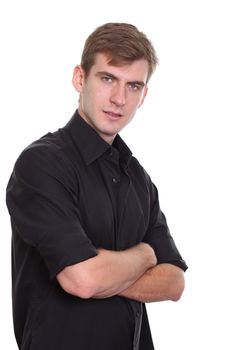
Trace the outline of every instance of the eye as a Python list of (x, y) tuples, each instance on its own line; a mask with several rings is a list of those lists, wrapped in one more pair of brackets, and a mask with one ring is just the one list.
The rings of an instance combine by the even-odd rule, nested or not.
[(135, 92), (140, 91), (142, 90), (143, 86), (137, 83), (129, 83), (128, 86), (130, 90)]
[(102, 76), (101, 79), (102, 81), (108, 83), (112, 83), (113, 82), (113, 78), (110, 76)]

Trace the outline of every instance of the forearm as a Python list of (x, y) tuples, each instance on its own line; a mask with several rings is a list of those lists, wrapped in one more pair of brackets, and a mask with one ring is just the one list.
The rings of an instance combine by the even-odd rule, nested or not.
[(155, 265), (157, 261), (152, 248), (148, 244), (140, 243), (140, 244), (124, 251), (111, 251), (102, 249), (98, 250), (98, 255), (81, 263), (65, 268), (62, 273), (62, 279), (60, 273), (57, 277), (64, 290), (72, 294), (85, 298), (105, 298), (117, 294), (126, 289), (138, 279), (150, 268)]
[(154, 267), (153, 267), (148, 270), (134, 283), (126, 289), (118, 294), (127, 298), (143, 302), (150, 302), (170, 300), (177, 301), (182, 294), (184, 287), (184, 274), (182, 270), (178, 267), (170, 264), (160, 264)]
[(143, 243), (131, 248), (120, 252), (104, 250), (99, 250), (99, 266), (97, 263), (94, 268), (96, 279), (98, 282), (98, 287), (95, 292), (93, 296), (95, 298), (103, 298), (111, 296), (117, 294), (131, 285), (147, 271), (148, 267), (150, 268), (156, 264), (156, 259), (152, 250), (149, 246)]

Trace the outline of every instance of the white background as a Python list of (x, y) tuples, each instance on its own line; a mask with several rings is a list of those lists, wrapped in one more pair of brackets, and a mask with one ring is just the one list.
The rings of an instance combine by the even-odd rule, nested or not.
[(78, 63), (85, 38), (100, 24), (112, 21), (131, 22), (147, 34), (154, 44), (160, 60), (160, 64), (149, 85), (149, 95), (132, 123), (122, 134), (124, 138), (153, 179), (160, 191), (161, 206), (167, 217), (170, 228), (177, 244), (189, 267), (186, 276), (186, 289), (181, 300), (177, 303), (167, 302), (150, 304), (148, 308), (156, 350), (233, 349), (232, 330), (232, 220), (232, 198), (233, 194), (232, 179), (232, 133), (231, 120), (233, 116), (232, 98), (233, 86), (233, 58), (232, 39), (233, 27), (231, 1), (186, 0), (134, 1), (118, 0), (78, 1), (70, 0), (60, 1), (9, 0), (0, 2), (0, 31), (1, 41), (0, 88), (1, 196), (1, 251), (0, 258), (1, 276), (0, 349), (17, 350), (13, 333), (11, 311), (10, 248), (11, 235), (9, 220), (5, 205), (5, 188), (14, 163), (21, 150), (35, 139), (66, 124), (77, 106), (77, 95), (71, 84), (72, 69)]

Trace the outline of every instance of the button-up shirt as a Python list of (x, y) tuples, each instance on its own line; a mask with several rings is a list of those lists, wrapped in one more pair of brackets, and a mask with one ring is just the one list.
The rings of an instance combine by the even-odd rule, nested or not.
[(143, 241), (152, 246), (160, 263), (171, 263), (185, 270), (187, 267), (176, 247), (167, 225), (165, 217), (160, 209), (157, 189), (146, 172), (118, 134), (111, 146), (105, 142), (92, 127), (85, 122), (76, 111), (66, 126), (53, 133), (49, 133), (33, 143), (24, 150), (17, 160), (7, 188), (7, 203), (12, 223), (12, 269), (13, 291), (13, 314), (16, 339), (21, 350), (110, 350), (153, 349), (152, 342), (145, 305), (119, 296), (102, 299), (83, 299), (66, 293), (57, 282), (56, 275), (67, 266), (78, 263), (97, 255), (97, 248), (119, 251), (127, 249)]

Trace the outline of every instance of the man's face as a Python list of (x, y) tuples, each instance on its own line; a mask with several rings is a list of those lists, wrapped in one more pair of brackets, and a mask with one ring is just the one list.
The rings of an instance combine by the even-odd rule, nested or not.
[(73, 83), (76, 89), (80, 94), (79, 112), (82, 118), (95, 129), (102, 138), (111, 145), (117, 133), (121, 130), (131, 121), (137, 110), (142, 104), (147, 92), (147, 88), (146, 84), (148, 73), (148, 62), (143, 59), (137, 60), (128, 64), (120, 66), (113, 66), (108, 64), (108, 58), (103, 53), (97, 53), (95, 61), (86, 79), (82, 69), (79, 65), (75, 69), (73, 79)]

